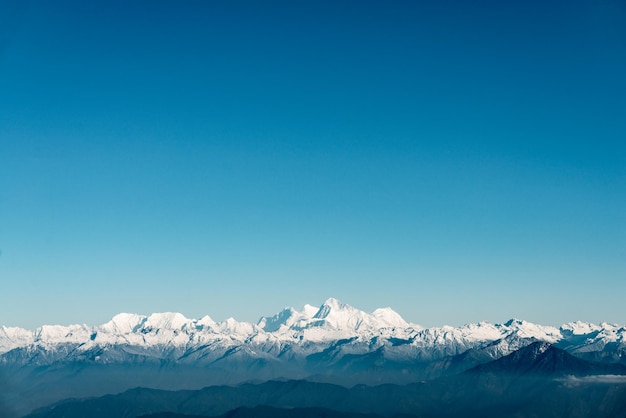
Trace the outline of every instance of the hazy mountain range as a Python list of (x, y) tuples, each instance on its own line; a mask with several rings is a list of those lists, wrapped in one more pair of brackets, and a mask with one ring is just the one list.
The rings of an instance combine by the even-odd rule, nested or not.
[(194, 391), (167, 391), (139, 388), (119, 394), (90, 399), (68, 400), (37, 411), (28, 418), (131, 417), (160, 418), (169, 417), (315, 417), (339, 418), (426, 417), (623, 417), (626, 412), (626, 366), (581, 360), (547, 343), (535, 342), (497, 360), (472, 368), (458, 375), (404, 385), (355, 386), (348, 388), (326, 383), (309, 382), (301, 380), (272, 381), (256, 384), (243, 384), (235, 386), (213, 386)]
[[(101, 326), (43, 326), (34, 331), (5, 327), (0, 328), (0, 412), (6, 416), (18, 416), (60, 400), (117, 393), (136, 387), (166, 390), (197, 390), (209, 386), (237, 385), (246, 382), (262, 393), (267, 381), (305, 381), (321, 390), (324, 383), (367, 388), (382, 384), (399, 385), (392, 392), (401, 392), (411, 385), (428, 388), (407, 397), (437, 399), (455, 388), (455, 396), (470, 392), (463, 386), (477, 376), (524, 375), (550, 375), (550, 392), (576, 393), (582, 385), (597, 384), (623, 386), (622, 374), (626, 374), (626, 328), (616, 325), (575, 322), (556, 327), (536, 325), (522, 320), (511, 320), (501, 324), (481, 323), (455, 327), (424, 328), (408, 323), (389, 307), (367, 313), (331, 298), (318, 308), (307, 305), (301, 310), (287, 308), (271, 317), (264, 317), (254, 324), (229, 319), (217, 323), (209, 317), (189, 319), (178, 313), (160, 313), (147, 316), (123, 313)], [(244, 403), (232, 407), (316, 407), (352, 413), (411, 414), (419, 412), (426, 417), (438, 407), (423, 400), (420, 408), (398, 409), (337, 408), (320, 401), (312, 404)], [(204, 410), (161, 409), (137, 412), (143, 414), (160, 412), (206, 414)], [(525, 393), (517, 382), (510, 393)], [(209, 411), (214, 415), (229, 412), (224, 408)], [(243, 416), (251, 411), (239, 410), (235, 416)], [(462, 406), (465, 398), (455, 399), (455, 404)], [(588, 376), (619, 376), (593, 379)], [(383, 386), (376, 386), (378, 399)]]

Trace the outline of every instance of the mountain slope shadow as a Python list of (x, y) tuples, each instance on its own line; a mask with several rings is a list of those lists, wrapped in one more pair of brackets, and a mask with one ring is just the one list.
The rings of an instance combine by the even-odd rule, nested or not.
[[(536, 342), (500, 359), (473, 368), (457, 376), (438, 379), (429, 383), (427, 392), (432, 399), (441, 399), (439, 405), (430, 404), (440, 409), (427, 407), (423, 411), (436, 416), (477, 416), (522, 417), (530, 416), (547, 417), (618, 417), (626, 415), (626, 368), (621, 365), (590, 362), (575, 357), (564, 351), (544, 342)], [(609, 376), (617, 377), (613, 379), (602, 379)]]

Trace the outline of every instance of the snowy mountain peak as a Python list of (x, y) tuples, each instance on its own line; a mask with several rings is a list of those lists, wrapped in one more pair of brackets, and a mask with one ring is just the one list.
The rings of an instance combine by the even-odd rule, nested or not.
[(504, 323), (505, 326), (510, 327), (516, 327), (523, 326), (526, 322), (526, 321), (515, 318), (513, 318)]
[(293, 330), (300, 330), (305, 328), (309, 325), (311, 321), (320, 310), (319, 308), (306, 304), (300, 312), (291, 307), (286, 307), (280, 312), (270, 317), (262, 317), (257, 324), (260, 328), (267, 332), (275, 332), (281, 330), (285, 331), (290, 329)]
[(608, 323), (606, 322), (602, 322), (600, 325), (601, 328), (606, 329), (616, 330), (622, 328), (624, 328), (623, 327), (617, 324)]
[(410, 326), (401, 316), (390, 307), (376, 309), (372, 312), (372, 316), (378, 320), (383, 323), (390, 327), (406, 328)]
[(348, 305), (342, 303), (338, 300), (334, 298), (329, 298), (324, 302), (314, 316), (314, 318), (319, 319), (325, 319), (332, 314), (336, 315), (340, 312), (352, 312), (356, 310), (356, 309)]
[(170, 312), (166, 312), (162, 313), (154, 313), (147, 317), (143, 325), (143, 328), (150, 329), (166, 329), (170, 330), (177, 329), (182, 329), (191, 322), (190, 320), (180, 313)]
[(0, 329), (0, 354), (8, 351), (15, 347), (24, 346), (32, 342), (33, 338), (33, 332), (21, 328), (15, 327), (8, 327), (2, 326)]
[[(405, 329), (410, 327), (408, 323), (396, 312), (389, 308), (380, 308), (371, 313), (366, 312), (345, 304), (334, 298), (329, 298), (324, 302), (313, 316), (307, 323), (303, 328), (321, 328), (335, 331), (348, 332), (345, 336), (354, 335), (366, 331), (371, 332), (394, 328)], [(314, 336), (310, 332), (308, 336)], [(315, 335), (320, 335), (316, 331)]]
[(288, 326), (293, 323), (292, 319), (299, 313), (294, 309), (290, 307), (287, 307), (280, 312), (270, 317), (263, 317), (258, 321), (257, 325), (265, 331), (268, 332), (274, 332), (280, 329), (281, 326)]
[(598, 331), (603, 328), (594, 324), (579, 321), (575, 321), (562, 325), (560, 328), (562, 332), (568, 332), (574, 335), (585, 335), (590, 334), (596, 331)]
[(562, 338), (562, 335), (559, 329), (551, 326), (544, 326), (535, 324), (527, 321), (516, 319), (512, 319), (503, 324), (509, 331), (509, 332), (514, 334), (521, 338), (533, 338), (551, 343), (555, 342)]
[(121, 313), (116, 315), (108, 322), (104, 324), (100, 327), (102, 331), (110, 333), (116, 333), (127, 334), (132, 333), (140, 328), (145, 321), (147, 317), (143, 315), (134, 314), (130, 313)]
[(323, 304), (324, 305), (331, 306), (337, 308), (345, 304), (343, 304), (337, 299), (333, 297), (329, 297)]
[(255, 325), (250, 323), (244, 322), (240, 322), (231, 317), (222, 322), (217, 324), (218, 329), (224, 333), (228, 335), (243, 338), (245, 338), (251, 335), (257, 330), (260, 329)]
[(199, 329), (203, 329), (207, 328), (210, 329), (214, 329), (217, 325), (210, 316), (206, 315), (205, 316), (201, 318), (202, 319), (196, 321), (196, 325)]

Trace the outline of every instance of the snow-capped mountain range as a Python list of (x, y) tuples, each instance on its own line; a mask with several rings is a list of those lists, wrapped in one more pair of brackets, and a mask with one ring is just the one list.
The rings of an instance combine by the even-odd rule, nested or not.
[(585, 360), (626, 364), (626, 328), (616, 325), (575, 322), (556, 327), (539, 325), (515, 319), (499, 324), (484, 322), (457, 327), (448, 326), (428, 328), (409, 323), (390, 308), (377, 309), (368, 313), (330, 298), (317, 308), (307, 304), (302, 310), (287, 308), (271, 317), (263, 317), (255, 324), (228, 319), (219, 323), (208, 317), (189, 319), (179, 313), (156, 313), (149, 316), (125, 313), (119, 314), (103, 325), (46, 325), (32, 331), (14, 327), (0, 327), (0, 381), (6, 388), (0, 392), (0, 407), (4, 399), (9, 399), (18, 417), (38, 407), (72, 397), (100, 396), (139, 387), (171, 390), (198, 389), (208, 386), (277, 379), (300, 379), (346, 385), (392, 383), (403, 384), (454, 375), (501, 358), (538, 341), (551, 344)]
[(425, 329), (418, 325), (408, 323), (397, 313), (390, 308), (381, 308), (369, 313), (330, 298), (317, 308), (307, 304), (299, 311), (289, 307), (271, 317), (262, 317), (257, 324), (236, 321), (232, 318), (217, 323), (208, 316), (198, 319), (189, 319), (179, 313), (156, 313), (148, 316), (124, 313), (116, 315), (111, 321), (99, 326), (75, 325), (66, 326), (46, 325), (33, 331), (12, 327), (0, 327), (0, 364), (8, 365), (13, 362), (42, 365), (60, 361), (83, 361), (101, 363), (126, 361), (120, 352), (132, 353), (149, 359), (207, 363), (224, 360), (228, 357), (240, 357), (277, 360), (281, 358), (305, 358), (313, 354), (327, 352), (332, 348), (334, 361), (348, 354), (359, 355), (379, 352), (385, 360), (402, 361), (431, 361), (462, 354), (470, 350), (478, 350), (490, 359), (498, 358), (535, 341), (542, 341), (557, 345), (573, 354), (595, 359), (626, 362), (626, 327), (604, 323), (599, 325), (580, 322), (567, 323), (559, 328), (539, 325), (515, 319), (502, 324), (484, 322), (457, 327), (445, 326)]

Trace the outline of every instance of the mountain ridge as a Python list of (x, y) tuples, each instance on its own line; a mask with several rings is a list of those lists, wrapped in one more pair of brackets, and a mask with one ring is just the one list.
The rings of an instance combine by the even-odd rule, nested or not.
[(212, 386), (193, 391), (166, 391), (143, 388), (135, 388), (118, 394), (95, 398), (65, 401), (36, 410), (29, 418), (69, 418), (86, 416), (103, 417), (113, 413), (117, 416), (155, 418), (196, 416), (201, 417), (294, 417), (298, 416), (350, 418), (366, 414), (371, 417), (393, 416), (492, 417), (536, 416), (549, 417), (613, 417), (626, 412), (626, 378), (608, 385), (588, 379), (574, 386), (563, 384), (560, 376), (592, 376), (597, 372), (614, 371), (626, 376), (626, 366), (609, 367), (576, 358), (546, 342), (535, 342), (504, 357), (460, 374), (430, 381), (402, 385), (356, 386), (348, 388), (326, 383), (317, 383), (304, 380), (272, 380), (260, 383), (246, 383), (230, 386)]
[[(47, 344), (80, 342), (97, 340), (100, 335), (110, 335), (118, 337), (131, 334), (147, 335), (156, 330), (174, 331), (175, 336), (195, 333), (224, 334), (245, 339), (256, 334), (270, 334), (281, 338), (290, 333), (299, 332), (310, 339), (335, 339), (362, 334), (374, 334), (380, 331), (393, 329), (397, 334), (418, 333), (441, 335), (445, 338), (455, 338), (454, 334), (461, 335), (462, 339), (496, 341), (509, 331), (514, 332), (523, 338), (533, 338), (552, 343), (565, 339), (569, 336), (589, 336), (600, 337), (606, 343), (623, 343), (626, 328), (615, 324), (603, 323), (599, 325), (580, 321), (566, 323), (558, 327), (540, 325), (514, 318), (502, 323), (478, 322), (456, 327), (448, 326), (424, 328), (417, 324), (409, 323), (390, 307), (376, 309), (369, 313), (340, 302), (334, 298), (329, 298), (318, 308), (306, 304), (301, 311), (289, 306), (272, 316), (263, 316), (255, 323), (240, 321), (231, 318), (217, 322), (207, 315), (199, 319), (191, 319), (178, 312), (163, 312), (146, 315), (131, 313), (120, 313), (104, 324), (91, 326), (85, 324), (57, 325), (43, 325), (33, 330), (16, 327), (0, 326), (0, 355), (16, 348), (36, 343)], [(182, 342), (168, 334), (160, 339), (145, 339), (133, 341), (117, 338), (101, 342), (106, 343), (124, 342), (146, 344), (159, 344), (166, 340), (171, 343)]]
[(482, 364), (470, 369), (465, 373), (507, 373), (513, 375), (525, 375), (559, 377), (569, 376), (570, 377), (596, 375), (626, 375), (626, 366), (619, 364), (609, 364), (583, 360), (570, 354), (566, 351), (545, 342), (537, 341), (519, 349), (505, 356), (488, 363)]
[(577, 321), (557, 327), (540, 325), (518, 319), (493, 324), (485, 321), (457, 327), (448, 326), (425, 328), (407, 322), (391, 308), (378, 308), (371, 312), (366, 312), (329, 297), (318, 309), (308, 304), (300, 311), (289, 306), (273, 316), (261, 317), (257, 323), (241, 322), (231, 318), (217, 323), (207, 315), (199, 319), (189, 319), (180, 313), (166, 312), (147, 315), (120, 313), (104, 324), (96, 326), (78, 325), (45, 325), (31, 331), (16, 327), (0, 326), (0, 365), (13, 363), (47, 365), (59, 360), (59, 356), (41, 355), (33, 357), (32, 353), (57, 351), (64, 347), (74, 347), (63, 357), (65, 361), (90, 361), (105, 364), (124, 360), (124, 354), (114, 356), (115, 347), (134, 347), (133, 353), (157, 361), (200, 361), (212, 363), (228, 357), (255, 358), (272, 362), (279, 358), (305, 358), (333, 348), (333, 357), (371, 353), (382, 350), (385, 358), (391, 360), (431, 361), (459, 355), (471, 350), (479, 350), (486, 360), (499, 358), (535, 341), (541, 341), (557, 345), (572, 354), (598, 361), (626, 363), (626, 327), (604, 323), (599, 325)]

